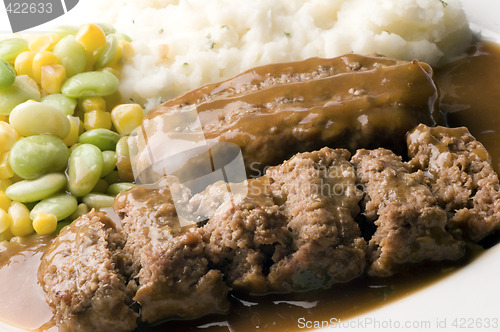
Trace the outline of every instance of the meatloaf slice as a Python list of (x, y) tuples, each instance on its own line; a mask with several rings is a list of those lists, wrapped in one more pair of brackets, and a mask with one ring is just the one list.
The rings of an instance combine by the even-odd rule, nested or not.
[[(254, 293), (263, 293), (269, 290), (267, 279), (267, 275), (270, 265), (280, 260), (284, 255), (290, 251), (289, 247), (292, 236), (287, 227), (287, 218), (273, 199), (270, 190), (268, 178), (264, 176), (257, 179), (249, 179), (248, 184), (248, 195), (236, 195), (231, 199), (227, 199), (219, 207), (203, 228), (206, 245), (207, 256), (212, 263), (223, 272), (227, 282), (231, 287)], [(211, 188), (207, 188), (206, 193), (212, 192)]]
[(133, 299), (141, 305), (141, 318), (143, 322), (152, 323), (171, 318), (192, 318), (211, 313), (222, 313), (228, 311), (229, 305), (226, 295), (229, 289), (222, 280), (222, 274), (217, 270), (211, 269), (204, 253), (204, 244), (201, 233), (197, 227), (182, 227), (179, 222), (169, 189), (150, 189), (136, 187), (115, 199), (114, 209), (122, 219), (123, 230), (127, 235), (126, 243), (123, 250), (127, 253), (130, 264), (130, 278), (135, 279), (139, 287)]
[(278, 204), (288, 220), (287, 226), (292, 234), (291, 253), (271, 266), (268, 278), (271, 289), (279, 291), (304, 290), (329, 287), (336, 282), (345, 282), (358, 276), (363, 272), (365, 267), (366, 243), (360, 236), (360, 230), (354, 218), (359, 212), (358, 202), (362, 199), (362, 192), (356, 188), (355, 170), (349, 160), (350, 154), (347, 150), (324, 148), (318, 151), (298, 154), (281, 165), (268, 169), (266, 175), (269, 180), (273, 200)]
[(380, 148), (372, 151), (361, 149), (353, 156), (352, 161), (357, 169), (357, 175), (361, 185), (365, 187), (364, 208), (364, 214), (368, 222), (374, 222), (377, 227), (375, 233), (369, 242), (369, 259), (371, 263), (368, 273), (377, 276), (388, 276), (393, 274), (403, 265), (428, 260), (456, 260), (464, 254), (464, 244), (459, 237), (448, 232), (446, 228), (447, 222), (447, 213), (437, 205), (437, 201), (425, 183), (425, 177), (422, 171), (412, 172), (408, 164), (403, 162), (400, 157), (388, 150)]
[(420, 169), (425, 171), (431, 189), (440, 205), (445, 209), (449, 216), (449, 228), (460, 228), (467, 237), (475, 241), (480, 240), (493, 231), (500, 228), (500, 188), (498, 176), (492, 167), (490, 157), (484, 146), (473, 137), (465, 127), (456, 128), (436, 127), (432, 128), (421, 124), (408, 134), (407, 139), (410, 157), (412, 157), (411, 164), (415, 169)]
[(138, 314), (131, 309), (133, 288), (127, 287), (125, 279), (119, 269), (121, 259), (120, 255), (124, 240), (111, 220), (102, 214), (93, 212), (79, 218), (70, 225), (62, 229), (58, 237), (53, 240), (47, 252), (43, 256), (38, 275), (39, 280), (44, 290), (47, 294), (47, 301), (55, 316), (55, 321), (60, 331), (131, 331), (135, 329)]

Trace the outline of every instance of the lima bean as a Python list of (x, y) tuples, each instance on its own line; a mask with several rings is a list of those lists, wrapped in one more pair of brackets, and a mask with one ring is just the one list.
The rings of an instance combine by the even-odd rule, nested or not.
[(115, 196), (122, 192), (123, 192), (132, 188), (136, 186), (135, 184), (126, 182), (121, 182), (123, 183), (114, 183), (109, 186), (107, 192), (108, 195)]
[(98, 128), (99, 129), (94, 129), (87, 131), (80, 135), (78, 142), (81, 143), (85, 143), (92, 144), (98, 147), (102, 151), (111, 150), (115, 150), (117, 143), (120, 140), (121, 136), (117, 133), (108, 129)]
[(47, 104), (51, 105), (57, 108), (67, 115), (73, 115), (75, 111), (77, 105), (77, 101), (76, 99), (67, 97), (62, 94), (49, 94), (51, 95), (47, 95), (41, 99), (41, 102)]
[(62, 26), (58, 26), (52, 29), (52, 31), (62, 38), (69, 35), (75, 35), (78, 31), (78, 27), (70, 25), (60, 25)]
[(12, 200), (22, 202), (32, 202), (44, 199), (45, 198), (61, 191), (66, 187), (67, 182), (66, 175), (59, 173), (50, 173), (33, 180), (23, 180), (15, 183), (8, 187), (5, 192), (6, 196)]
[(28, 50), (29, 43), (25, 39), (21, 38), (11, 38), (5, 39), (0, 41), (0, 58), (6, 61), (13, 61), (19, 53)]
[(60, 62), (65, 68), (67, 77), (71, 77), (84, 71), (86, 66), (87, 57), (85, 49), (75, 38), (75, 37), (71, 35), (63, 38), (54, 46), (53, 52), (56, 56)]
[(111, 25), (106, 23), (98, 22), (99, 23), (94, 23), (101, 28), (106, 35), (111, 34), (116, 32), (115, 28)]
[(117, 163), (116, 153), (113, 151), (104, 151), (102, 152), (103, 156), (103, 169), (101, 174), (101, 178), (106, 177), (112, 171), (116, 168), (116, 161)]
[(13, 108), (19, 104), (31, 99), (31, 100), (40, 101), (41, 96), (39, 88), (34, 80), (25, 75), (20, 75), (22, 76), (17, 76), (13, 84), (6, 88), (0, 90), (0, 115), (9, 115)]
[(46, 213), (55, 215), (58, 221), (65, 219), (69, 216), (77, 209), (78, 203), (75, 197), (69, 194), (65, 193), (61, 193), (49, 197), (42, 200), (34, 206), (30, 213), (30, 218), (33, 220), (40, 211), (42, 211)]
[(30, 136), (42, 134), (51, 134), (63, 139), (67, 136), (70, 130), (70, 123), (65, 113), (64, 113), (57, 108), (49, 104), (33, 101), (27, 101), (15, 107), (10, 114), (9, 121), (12, 127), (22, 136)]
[(13, 67), (6, 61), (0, 58), (0, 89), (8, 88), (9, 87), (15, 82), (16, 74), (16, 73)]
[(97, 193), (90, 193), (85, 196), (84, 196), (82, 200), (87, 206), (91, 208), (98, 209), (108, 207), (112, 207), (114, 202), (114, 197), (109, 195)]
[(9, 153), (9, 163), (15, 174), (24, 179), (33, 179), (50, 172), (56, 172), (63, 171), (66, 167), (69, 155), (68, 149), (64, 143), (60, 138), (50, 135), (36, 135), (23, 138), (15, 143), (12, 147)]
[(103, 169), (103, 157), (101, 151), (95, 146), (91, 144), (81, 144), (73, 150), (69, 158), (68, 165), (68, 189), (74, 196), (79, 197), (85, 196), (87, 194), (93, 189), (99, 180)]
[(106, 36), (106, 44), (100, 48), (97, 52), (96, 60), (95, 64), (96, 68), (101, 68), (107, 66), (114, 58), (117, 51), (118, 45), (118, 39), (115, 35), (111, 34), (111, 35)]
[(84, 203), (80, 203), (77, 208), (69, 217), (70, 220), (74, 220), (85, 214), (86, 214), (91, 211), (90, 210), (88, 206)]
[(119, 80), (111, 73), (103, 71), (92, 71), (77, 74), (65, 81), (61, 89), (61, 92), (68, 97), (77, 98), (82, 98), (106, 96), (110, 95), (118, 90)]

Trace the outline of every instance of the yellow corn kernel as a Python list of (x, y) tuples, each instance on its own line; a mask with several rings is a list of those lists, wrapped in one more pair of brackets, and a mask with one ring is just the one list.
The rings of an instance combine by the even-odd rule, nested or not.
[(13, 184), (14, 183), (10, 180), (12, 179), (0, 179), (0, 189), (1, 191), (5, 191), (9, 186)]
[(86, 24), (80, 28), (75, 36), (76, 40), (81, 43), (84, 47), (87, 53), (90, 54), (99, 48), (106, 44), (106, 36), (104, 32), (98, 25), (94, 24)]
[(48, 213), (41, 211), (36, 215), (36, 216), (33, 221), (33, 227), (35, 231), (38, 235), (48, 235), (52, 233), (56, 230), (57, 226), (57, 217), (53, 214)]
[(13, 177), (14, 173), (8, 161), (8, 157), (9, 153), (5, 151), (5, 153), (0, 154), (0, 179), (8, 179)]
[(67, 117), (70, 123), (70, 130), (68, 134), (63, 140), (64, 143), (69, 147), (77, 143), (80, 133), (80, 124), (81, 122), (79, 117), (72, 116), (68, 115)]
[(102, 97), (88, 97), (90, 98), (85, 98), (80, 100), (79, 106), (84, 112), (97, 111), (105, 112), (106, 110), (106, 102), (104, 98)]
[(3, 233), (10, 228), (11, 223), (11, 218), (10, 216), (5, 210), (1, 209), (0, 210), (0, 233)]
[(117, 131), (121, 135), (128, 135), (136, 128), (140, 125), (142, 121), (144, 116), (142, 107), (138, 104), (120, 104), (113, 108), (111, 112), (111, 120)]
[(59, 64), (59, 60), (57, 58), (52, 52), (46, 51), (42, 51), (36, 53), (33, 59), (33, 78), (39, 85), (41, 82), (42, 67), (49, 65), (52, 65)]
[(0, 121), (0, 153), (1, 153), (9, 151), (12, 146), (18, 139), (18, 135), (16, 131), (10, 124), (5, 121)]
[(30, 218), (30, 212), (28, 208), (23, 204), (14, 200), (8, 210), (8, 213), (11, 218), (10, 230), (14, 236), (26, 236), (32, 234), (34, 231), (31, 219)]
[(0, 115), (0, 122), (8, 122), (8, 116), (4, 115)]
[(11, 200), (7, 197), (4, 190), (0, 190), (0, 210), (2, 210), (7, 211), (11, 204)]
[(122, 58), (126, 61), (130, 60), (135, 54), (135, 50), (131, 43), (125, 40), (120, 40), (117, 44), (121, 46), (122, 54)]
[(29, 44), (29, 49), (33, 51), (39, 52), (40, 51), (49, 51), (59, 42), (61, 38), (58, 34), (54, 33), (49, 33), (51, 34), (46, 34), (40, 35), (32, 39)]
[(64, 65), (55, 64), (57, 65), (48, 65), (42, 67), (41, 78), (41, 86), (43, 90), (50, 94), (55, 94), (60, 92), (62, 85), (66, 79), (66, 71)]
[(14, 63), (14, 67), (17, 74), (18, 75), (27, 75), (31, 77), (33, 77), (33, 61), (34, 57), (37, 53), (38, 52), (30, 51), (24, 51), (19, 54), (16, 58)]
[(111, 119), (111, 115), (109, 112), (95, 111), (89, 111), (91, 112), (86, 112), (84, 115), (84, 126), (85, 130), (89, 130), (101, 128), (107, 129), (111, 129), (112, 123)]

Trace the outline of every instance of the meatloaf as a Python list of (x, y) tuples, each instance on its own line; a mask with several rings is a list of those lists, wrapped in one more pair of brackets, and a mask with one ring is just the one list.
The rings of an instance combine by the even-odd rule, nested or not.
[(126, 262), (128, 262), (130, 279), (136, 280), (139, 286), (133, 298), (141, 307), (141, 321), (151, 323), (170, 318), (191, 318), (210, 313), (225, 313), (230, 307), (226, 296), (229, 289), (223, 281), (221, 271), (209, 267), (209, 262), (204, 253), (204, 243), (199, 227), (182, 227), (179, 222), (169, 189), (147, 189), (136, 187), (115, 199), (114, 209), (120, 217), (126, 239), (123, 250)]
[(359, 183), (364, 187), (363, 213), (366, 218), (366, 222), (372, 222), (378, 227), (369, 242), (369, 259), (371, 263), (368, 273), (377, 276), (386, 276), (394, 274), (402, 266), (427, 260), (439, 261), (444, 260), (455, 260), (463, 256), (465, 247), (461, 237), (449, 232), (447, 228), (447, 216), (445, 211), (437, 204), (437, 200), (426, 185), (424, 173), (420, 170), (412, 172), (409, 165), (391, 151), (381, 148), (370, 151), (361, 149), (353, 156), (352, 161), (356, 168)]
[(132, 331), (136, 326), (137, 313), (131, 309), (133, 294), (135, 290), (134, 284), (127, 281), (123, 272), (122, 248), (125, 243), (125, 239), (114, 223), (102, 213), (91, 212), (74, 221), (70, 226), (63, 229), (44, 255), (39, 270), (38, 277), (39, 281), (47, 295), (46, 299), (54, 314), (55, 322), (60, 331), (74, 332), (79, 331)]
[[(487, 152), (464, 128), (432, 128), (421, 125), (407, 136), (411, 160), (405, 161), (391, 151), (381, 148), (373, 150), (360, 149), (351, 159), (348, 150), (325, 148), (315, 152), (298, 154), (282, 164), (268, 169), (263, 177), (247, 180), (248, 194), (229, 195), (223, 189), (226, 183), (218, 183), (187, 199), (209, 219), (190, 226), (181, 226), (168, 188), (149, 189), (139, 186), (118, 196), (114, 207), (121, 221), (121, 229), (103, 215), (92, 212), (64, 228), (43, 257), (38, 275), (61, 330), (133, 330), (137, 320), (148, 323), (175, 318), (193, 318), (212, 313), (223, 313), (229, 309), (228, 292), (232, 288), (254, 293), (299, 291), (328, 287), (335, 283), (348, 281), (366, 271), (374, 276), (389, 276), (411, 264), (432, 260), (456, 260), (463, 256), (468, 242), (478, 240), (500, 228), (498, 177), (492, 169)], [(367, 245), (359, 229), (374, 229), (373, 233), (366, 233)], [(130, 308), (140, 307), (139, 314)]]
[[(337, 58), (325, 59), (313, 58), (298, 62), (269, 65), (252, 69), (224, 82), (208, 85), (162, 104), (148, 113), (135, 137), (137, 146), (136, 169), (143, 170), (162, 159), (166, 150), (173, 149), (181, 144), (182, 137), (193, 141), (205, 140), (210, 144), (224, 142), (239, 146), (244, 160), (248, 177), (262, 176), (264, 168), (278, 164), (298, 152), (311, 151), (327, 146), (347, 148), (352, 152), (361, 147), (369, 148), (388, 147), (402, 154), (406, 148), (404, 142), (406, 133), (420, 123), (434, 125), (440, 120), (436, 107), (437, 91), (432, 79), (432, 70), (426, 63), (399, 61), (382, 57), (372, 57), (348, 54)], [(188, 168), (193, 173), (190, 178), (196, 178), (196, 172), (203, 168), (198, 159), (193, 157), (168, 174), (183, 177)], [(176, 132), (176, 140), (168, 141), (172, 132)], [(191, 129), (200, 127), (199, 133), (194, 133)]]
[(491, 159), (484, 146), (473, 137), (465, 127), (455, 128), (437, 127), (433, 128), (419, 124), (407, 137), (409, 153), (411, 158), (410, 165), (415, 169), (420, 169), (426, 172), (428, 184), (439, 204), (448, 213), (448, 228), (453, 229), (459, 229), (473, 241), (479, 241), (496, 229), (500, 228), (500, 190), (499, 179), (491, 164)]

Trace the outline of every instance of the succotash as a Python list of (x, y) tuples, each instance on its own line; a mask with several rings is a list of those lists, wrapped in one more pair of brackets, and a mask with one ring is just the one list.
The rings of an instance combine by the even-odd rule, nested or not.
[(123, 65), (133, 54), (130, 37), (115, 32), (113, 27), (101, 24), (87, 24), (79, 27), (67, 26), (55, 28), (54, 32), (25, 38), (15, 37), (0, 40), (0, 242), (15, 237), (53, 234), (77, 218), (93, 209), (110, 207), (116, 194), (134, 187), (126, 138), (143, 121), (143, 108), (137, 104), (117, 104), (120, 71)]

